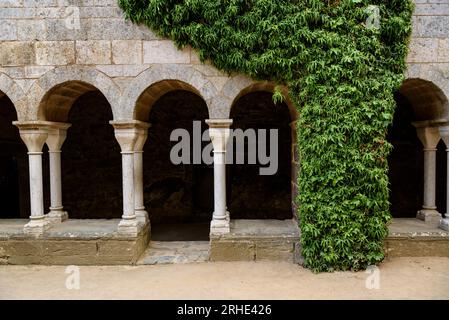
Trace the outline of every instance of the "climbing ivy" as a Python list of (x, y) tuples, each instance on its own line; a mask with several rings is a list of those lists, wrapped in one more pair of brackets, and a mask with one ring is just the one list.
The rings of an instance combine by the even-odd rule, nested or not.
[[(383, 241), (388, 231), (389, 212), (388, 155), (392, 146), (386, 140), (387, 129), (392, 122), (395, 105), (393, 93), (402, 83), (411, 24), (413, 5), (411, 0), (118, 0), (130, 21), (148, 26), (160, 35), (174, 40), (179, 47), (189, 45), (197, 50), (202, 61), (208, 60), (220, 70), (245, 74), (255, 79), (268, 80), (288, 87), (290, 96), (300, 115), (297, 122), (298, 150), (301, 163), (298, 181), (299, 191), (297, 198), (304, 265), (315, 271), (358, 270), (384, 259)], [(373, 15), (379, 11), (380, 27), (376, 27)], [(274, 98), (280, 99), (280, 92), (275, 92)]]

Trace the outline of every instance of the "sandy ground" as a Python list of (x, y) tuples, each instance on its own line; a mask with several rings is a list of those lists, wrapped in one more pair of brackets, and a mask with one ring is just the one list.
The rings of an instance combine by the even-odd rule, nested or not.
[(65, 274), (66, 267), (54, 266), (0, 266), (0, 299), (7, 299), (449, 299), (449, 258), (395, 258), (384, 262), (379, 268), (379, 289), (367, 289), (367, 281), (370, 286), (377, 284), (374, 280), (378, 272), (342, 272), (315, 274), (295, 264), (271, 262), (233, 262), (186, 264), (132, 267), (128, 266), (112, 266), (80, 267), (80, 289), (67, 289), (66, 283), (73, 284), (75, 273)]

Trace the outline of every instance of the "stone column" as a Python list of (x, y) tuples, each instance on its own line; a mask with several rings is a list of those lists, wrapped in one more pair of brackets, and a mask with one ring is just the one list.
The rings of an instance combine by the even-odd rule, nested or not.
[(128, 236), (136, 237), (142, 229), (143, 225), (137, 218), (135, 211), (134, 169), (134, 151), (139, 135), (141, 135), (143, 129), (140, 121), (131, 120), (129, 121), (111, 121), (110, 124), (115, 128), (115, 136), (121, 148), (122, 160), (122, 173), (123, 195), (123, 213), (122, 218), (118, 226), (118, 233)]
[(446, 146), (447, 158), (447, 175), (446, 180), (447, 178), (446, 193), (446, 211), (445, 218), (440, 220), (440, 228), (444, 230), (449, 231), (449, 125), (444, 126), (439, 128), (440, 135)]
[(149, 223), (149, 217), (144, 205), (143, 179), (143, 147), (146, 141), (147, 137), (148, 128), (151, 125), (142, 123), (141, 125), (142, 129), (137, 139), (134, 149), (134, 172), (135, 212), (137, 219), (145, 225), (145, 224)]
[(47, 219), (51, 222), (59, 223), (68, 219), (68, 214), (63, 210), (62, 197), (61, 159), (61, 148), (66, 138), (67, 130), (71, 125), (67, 123), (50, 123), (49, 128), (48, 137), (46, 143), (49, 149), (50, 182), (50, 194), (51, 202), (50, 211), (47, 215)]
[(39, 236), (43, 234), (49, 227), (49, 223), (45, 218), (43, 200), (43, 188), (42, 165), (42, 148), (48, 136), (48, 130), (43, 122), (38, 121), (28, 122), (20, 122), (16, 121), (12, 123), (19, 128), (20, 136), (26, 145), (28, 150), (29, 160), (30, 195), (30, 210), (31, 208), (30, 220), (24, 227), (24, 233)]
[(211, 223), (211, 234), (225, 234), (230, 232), (230, 217), (226, 205), (226, 150), (230, 135), (230, 126), (232, 123), (232, 119), (209, 119), (205, 121), (209, 126), (209, 134), (213, 145), (214, 161), (214, 211)]
[(435, 203), (436, 193), (436, 148), (440, 138), (438, 127), (420, 126), (420, 123), (413, 123), (417, 129), (417, 134), (424, 147), (424, 201), (422, 209), (417, 214), (417, 218), (429, 223), (438, 225), (442, 215), (436, 210), (437, 208)]

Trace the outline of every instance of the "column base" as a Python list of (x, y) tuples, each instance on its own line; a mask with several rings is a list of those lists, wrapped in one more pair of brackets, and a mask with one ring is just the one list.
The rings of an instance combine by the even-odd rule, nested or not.
[(41, 216), (37, 217), (30, 217), (30, 221), (25, 225), (23, 230), (25, 234), (36, 236), (40, 236), (42, 235), (49, 229), (50, 225), (49, 221), (45, 219), (45, 216)]
[(449, 231), (449, 215), (447, 214), (446, 213), (446, 218), (441, 219), (440, 222), (439, 228), (445, 230), (445, 231)]
[(229, 234), (230, 232), (230, 215), (228, 211), (226, 214), (226, 218), (224, 219), (217, 219), (213, 218), (211, 222), (210, 229), (210, 234), (212, 235), (216, 235)]
[(122, 219), (118, 225), (117, 231), (120, 235), (125, 236), (133, 237), (137, 237), (138, 235), (141, 231), (143, 227), (143, 224), (138, 221), (137, 218), (133, 218), (135, 219)]
[(68, 220), (68, 213), (64, 211), (60, 210), (51, 210), (46, 216), (46, 220), (47, 220), (51, 223), (61, 223), (64, 221)]
[(442, 217), (440, 213), (437, 210), (433, 209), (423, 209), (417, 212), (417, 219), (424, 221), (426, 223), (437, 225), (439, 225), (440, 221)]
[(149, 215), (147, 211), (143, 208), (144, 209), (136, 209), (135, 211), (136, 219), (143, 224), (147, 224), (149, 221)]

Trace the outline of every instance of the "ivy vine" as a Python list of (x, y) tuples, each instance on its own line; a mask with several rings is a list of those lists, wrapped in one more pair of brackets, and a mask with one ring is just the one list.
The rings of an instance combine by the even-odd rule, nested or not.
[[(300, 114), (297, 124), (299, 151), (301, 166), (298, 180), (299, 192), (297, 198), (304, 265), (314, 271), (357, 270), (382, 261), (384, 257), (383, 241), (388, 232), (387, 224), (390, 218), (389, 207), (388, 155), (392, 147), (386, 139), (387, 131), (392, 122), (395, 105), (393, 94), (402, 83), (413, 9), (412, 0), (119, 0), (120, 7), (125, 11), (126, 17), (135, 23), (146, 25), (161, 36), (171, 38), (180, 48), (189, 45), (197, 50), (202, 61), (209, 60), (219, 69), (231, 73), (236, 72), (245, 74), (255, 79), (268, 80), (288, 87), (290, 97)], [(372, 10), (366, 10), (374, 5), (380, 17), (378, 28), (367, 26)]]

